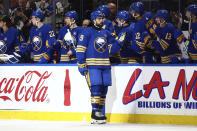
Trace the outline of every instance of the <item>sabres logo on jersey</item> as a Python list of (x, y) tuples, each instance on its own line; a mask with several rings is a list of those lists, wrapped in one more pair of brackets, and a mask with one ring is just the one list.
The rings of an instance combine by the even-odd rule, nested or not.
[(100, 53), (104, 53), (106, 51), (107, 47), (107, 40), (106, 39), (102, 37), (98, 37), (98, 39), (97, 37), (94, 43), (94, 47), (96, 51)]
[(33, 38), (33, 42), (32, 40), (33, 48), (36, 52), (37, 51), (42, 47), (42, 41), (40, 37), (36, 36), (34, 37)]
[(0, 53), (2, 54), (6, 53), (7, 49), (7, 46), (6, 46), (4, 41), (0, 40)]

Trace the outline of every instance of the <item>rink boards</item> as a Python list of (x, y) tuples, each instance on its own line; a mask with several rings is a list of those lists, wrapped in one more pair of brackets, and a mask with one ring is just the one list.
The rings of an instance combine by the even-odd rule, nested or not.
[[(108, 119), (108, 122), (117, 123), (146, 123), (169, 124), (197, 125), (197, 73), (195, 65), (120, 65), (116, 66), (112, 66), (112, 85), (109, 89), (106, 102), (106, 111)], [(0, 119), (13, 119), (36, 120), (59, 121), (90, 121), (90, 114), (91, 110), (90, 99), (90, 92), (85, 77), (81, 76), (76, 65), (26, 65), (19, 64), (15, 65), (0, 65)]]

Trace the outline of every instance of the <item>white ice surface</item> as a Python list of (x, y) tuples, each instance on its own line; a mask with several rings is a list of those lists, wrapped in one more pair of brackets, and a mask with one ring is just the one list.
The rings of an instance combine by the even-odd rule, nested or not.
[(192, 126), (172, 125), (163, 125), (143, 124), (122, 124), (108, 123), (104, 125), (92, 125), (86, 122), (74, 122), (54, 121), (41, 121), (23, 120), (0, 120), (0, 131), (197, 131), (197, 126)]

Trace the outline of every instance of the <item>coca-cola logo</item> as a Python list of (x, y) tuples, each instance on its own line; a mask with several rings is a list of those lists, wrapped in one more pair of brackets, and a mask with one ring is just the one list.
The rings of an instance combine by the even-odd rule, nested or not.
[[(52, 73), (48, 73), (48, 71), (46, 71), (42, 74), (37, 71), (28, 71), (20, 78), (5, 78), (1, 79), (0, 84), (0, 99), (4, 100), (5, 101), (13, 101), (13, 99), (15, 99), (15, 101), (19, 102), (23, 100), (26, 102), (30, 101), (35, 102), (44, 102), (49, 94), (47, 94), (48, 86), (43, 85), (45, 84), (47, 79), (51, 76)], [(14, 94), (14, 97), (12, 96), (10, 96), (10, 94)]]

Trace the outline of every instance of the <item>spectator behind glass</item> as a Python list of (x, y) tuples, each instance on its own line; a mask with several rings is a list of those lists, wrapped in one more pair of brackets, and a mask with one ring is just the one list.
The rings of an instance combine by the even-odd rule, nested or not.
[(36, 10), (36, 6), (35, 1), (37, 0), (28, 0), (26, 6), (27, 9), (30, 9), (34, 11)]
[(33, 9), (31, 8), (26, 8), (26, 6), (28, 2), (27, 0), (18, 0), (17, 2), (18, 8), (15, 9), (12, 16), (12, 20), (14, 24), (18, 30), (22, 31), (22, 32), (24, 35), (26, 42), (28, 39), (29, 35), (29, 31), (31, 27), (31, 23), (30, 18), (33, 11)]
[(41, 0), (35, 3), (36, 4), (36, 8), (38, 8), (35, 10), (41, 10), (44, 14), (45, 18), (44, 23), (48, 24), (52, 24), (52, 20), (53, 6), (53, 0)]
[(15, 9), (18, 8), (18, 5), (16, 0), (10, 0), (9, 14), (10, 16), (14, 16), (13, 15)]
[(88, 28), (86, 27), (90, 26), (90, 22), (92, 22), (88, 19), (84, 19), (82, 25), (83, 28)]

